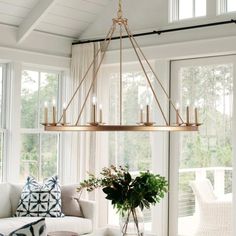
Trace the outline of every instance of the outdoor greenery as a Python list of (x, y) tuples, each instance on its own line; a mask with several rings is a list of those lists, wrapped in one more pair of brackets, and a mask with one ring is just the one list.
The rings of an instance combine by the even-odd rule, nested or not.
[(57, 98), (58, 88), (58, 78), (57, 74), (45, 73), (41, 72), (24, 70), (22, 73), (21, 105), (21, 128), (37, 131), (31, 133), (31, 131), (26, 133), (22, 132), (21, 158), (20, 167), (21, 178), (25, 178), (26, 175), (31, 175), (39, 179), (42, 179), (57, 173), (58, 139), (58, 134), (42, 134), (39, 132), (40, 126), (40, 122), (43, 122), (43, 114), (44, 102), (48, 102), (52, 100), (52, 98)]
[[(109, 133), (109, 163), (117, 165), (128, 165), (131, 171), (140, 171), (148, 169), (151, 169), (151, 149), (150, 134), (147, 132), (120, 132), (116, 133)], [(123, 78), (123, 124), (134, 124), (140, 121), (140, 104), (146, 105), (147, 89), (147, 85), (144, 77), (142, 72), (137, 70), (138, 71), (124, 73)], [(109, 78), (110, 100), (110, 123), (118, 123), (119, 115), (119, 77), (117, 73), (112, 73)]]
[(232, 118), (233, 76), (233, 69), (232, 65), (225, 65), (198, 66), (182, 68), (181, 75), (181, 101), (184, 106), (188, 99), (193, 107), (195, 102), (198, 104), (200, 113), (200, 118), (203, 125), (200, 130), (200, 135), (190, 134), (182, 134), (182, 148), (180, 168), (194, 168), (216, 166), (232, 166)]
[[(199, 114), (200, 120), (203, 124), (198, 134), (184, 133), (180, 135), (180, 142), (179, 144), (181, 148), (180, 157), (180, 169), (214, 167), (232, 167), (232, 114), (233, 92), (233, 66), (230, 64), (222, 64), (218, 65), (209, 65), (185, 67), (181, 68), (179, 75), (181, 84), (180, 99), (181, 104), (185, 107), (188, 99), (192, 108), (196, 102), (199, 108)], [(190, 173), (180, 173), (179, 178), (179, 216), (192, 215), (195, 209), (194, 196), (190, 187), (189, 186), (189, 181), (195, 179), (195, 172)], [(225, 192), (232, 192), (232, 172), (227, 172), (225, 178)], [(214, 178), (213, 171), (207, 171), (207, 176), (212, 182), (214, 185)], [(184, 114), (185, 110), (182, 110), (182, 114)]]

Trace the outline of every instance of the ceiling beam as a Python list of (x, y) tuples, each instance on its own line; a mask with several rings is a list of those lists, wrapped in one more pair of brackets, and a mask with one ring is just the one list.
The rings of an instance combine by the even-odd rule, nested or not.
[(49, 10), (55, 3), (58, 0), (40, 0), (36, 5), (30, 12), (23, 21), (20, 25), (18, 31), (18, 37), (17, 42), (20, 43), (27, 38), (32, 31), (38, 26), (45, 15)]

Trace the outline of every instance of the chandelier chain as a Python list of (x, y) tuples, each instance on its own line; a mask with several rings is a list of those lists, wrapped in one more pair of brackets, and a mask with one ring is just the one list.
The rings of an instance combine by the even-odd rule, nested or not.
[(122, 4), (122, 0), (119, 0), (119, 3), (117, 15), (118, 18), (122, 18), (123, 17)]

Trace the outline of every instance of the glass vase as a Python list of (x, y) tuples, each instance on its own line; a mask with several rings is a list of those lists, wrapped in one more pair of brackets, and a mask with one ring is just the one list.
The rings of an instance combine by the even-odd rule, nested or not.
[(122, 235), (123, 236), (130, 236), (134, 235), (138, 236), (142, 236), (144, 232), (144, 221), (143, 214), (140, 208), (138, 207), (139, 208), (130, 209), (124, 213), (120, 215), (120, 227)]

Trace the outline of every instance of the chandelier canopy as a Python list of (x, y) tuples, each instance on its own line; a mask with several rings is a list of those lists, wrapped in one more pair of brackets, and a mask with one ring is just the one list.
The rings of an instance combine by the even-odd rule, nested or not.
[[(52, 110), (52, 122), (48, 122), (48, 109), (47, 104), (45, 104), (44, 113), (44, 123), (45, 131), (198, 131), (198, 127), (201, 125), (198, 121), (198, 112), (196, 107), (194, 110), (194, 122), (190, 122), (190, 108), (187, 104), (186, 110), (185, 121), (180, 114), (178, 105), (174, 105), (174, 104), (160, 80), (135, 39), (129, 28), (127, 19), (123, 17), (122, 8), (122, 0), (119, 0), (119, 5), (117, 17), (113, 19), (113, 23), (104, 41), (104, 45), (103, 50), (99, 49), (95, 54), (94, 58), (80, 82), (69, 102), (63, 109), (63, 112), (59, 120), (56, 119), (56, 104), (54, 100)], [(103, 123), (102, 112), (102, 107), (97, 108), (97, 101), (96, 97), (93, 97), (91, 106), (92, 108), (92, 121), (85, 124), (80, 124), (81, 117), (82, 115), (89, 97), (96, 82), (97, 76), (112, 39), (117, 29), (119, 33), (120, 47), (120, 93), (119, 124), (109, 124)], [(155, 102), (163, 118), (164, 124), (156, 124), (150, 120), (150, 105), (148, 99), (145, 108), (141, 105), (140, 109), (140, 119), (136, 124), (124, 125), (122, 122), (122, 87), (123, 83), (122, 72), (123, 64), (122, 59), (123, 43), (122, 41), (124, 36), (123, 31), (129, 40), (137, 58)], [(66, 122), (66, 112), (79, 92), (89, 73), (92, 69), (96, 61), (99, 57), (99, 53), (101, 53), (97, 68), (94, 73), (91, 83), (84, 99), (76, 121), (73, 125)], [(151, 82), (149, 73), (145, 70), (144, 62), (146, 63), (156, 81), (165, 95), (170, 105), (176, 113), (176, 119), (175, 123), (170, 123), (169, 118), (165, 114), (158, 99), (155, 89)]]

